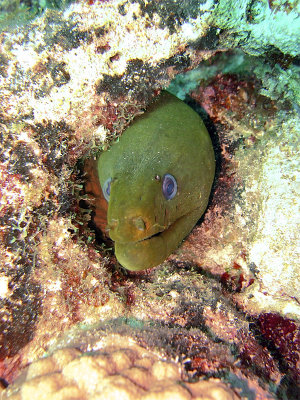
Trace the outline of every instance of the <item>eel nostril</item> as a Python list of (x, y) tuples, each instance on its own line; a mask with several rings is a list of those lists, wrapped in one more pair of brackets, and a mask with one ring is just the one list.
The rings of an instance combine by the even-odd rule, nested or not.
[(144, 219), (143, 221), (142, 217), (136, 217), (132, 219), (132, 221), (135, 227), (140, 231), (144, 231), (146, 229), (146, 225)]

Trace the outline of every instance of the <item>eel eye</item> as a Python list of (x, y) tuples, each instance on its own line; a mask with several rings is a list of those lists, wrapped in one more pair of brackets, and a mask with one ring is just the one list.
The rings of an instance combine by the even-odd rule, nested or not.
[(110, 192), (111, 187), (111, 183), (112, 179), (110, 178), (108, 178), (104, 183), (102, 190), (104, 197), (107, 201), (108, 202), (109, 202)]
[(162, 190), (164, 197), (168, 200), (172, 199), (176, 194), (177, 192), (177, 184), (176, 180), (173, 176), (169, 174), (165, 174), (163, 178), (162, 186)]

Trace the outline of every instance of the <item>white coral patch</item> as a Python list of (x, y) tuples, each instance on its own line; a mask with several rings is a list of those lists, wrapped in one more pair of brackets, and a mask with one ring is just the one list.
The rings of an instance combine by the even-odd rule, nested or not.
[(24, 46), (26, 45), (21, 45), (19, 46), (15, 46), (11, 51), (14, 55), (21, 68), (26, 71), (32, 69), (34, 66), (38, 61), (40, 56), (39, 55), (34, 49), (32, 45)]
[(9, 277), (4, 276), (0, 276), (0, 298), (6, 298), (9, 294), (10, 291), (8, 286), (9, 284)]
[(300, 246), (299, 234), (300, 226), (299, 212), (300, 206), (300, 200), (295, 193), (299, 193), (300, 171), (298, 159), (299, 143), (297, 135), (293, 136), (293, 132), (299, 123), (296, 119), (291, 118), (282, 127), (278, 127), (279, 137), (275, 142), (270, 140), (271, 145), (266, 145), (266, 157), (261, 166), (261, 172), (259, 180), (259, 190), (262, 199), (256, 237), (251, 247), (250, 254), (251, 261), (255, 263), (260, 271), (259, 277), (262, 281), (269, 294), (283, 294), (300, 298), (299, 276), (299, 269), (298, 264), (300, 256), (299, 252)]

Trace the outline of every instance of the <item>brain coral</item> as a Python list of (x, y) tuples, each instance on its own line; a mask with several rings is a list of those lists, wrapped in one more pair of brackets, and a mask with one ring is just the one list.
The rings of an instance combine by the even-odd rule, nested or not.
[(212, 379), (195, 383), (184, 382), (181, 377), (181, 372), (178, 364), (160, 359), (157, 355), (141, 347), (133, 341), (124, 345), (124, 338), (117, 335), (111, 335), (101, 343), (101, 350), (85, 353), (73, 348), (66, 348), (58, 350), (48, 357), (39, 360), (31, 364), (23, 373), (16, 382), (2, 393), (2, 399), (18, 400), (53, 399), (61, 400), (68, 399), (114, 399), (121, 398), (125, 400), (137, 399), (150, 400), (160, 399), (185, 400), (197, 399), (208, 400), (236, 400), (240, 398), (229, 388), (218, 379)]

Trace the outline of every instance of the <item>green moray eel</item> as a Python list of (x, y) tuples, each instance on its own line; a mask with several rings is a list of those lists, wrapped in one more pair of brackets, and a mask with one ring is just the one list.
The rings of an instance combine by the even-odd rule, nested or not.
[(115, 243), (115, 253), (120, 264), (128, 270), (137, 271), (156, 266), (165, 260), (179, 245), (192, 229), (206, 209), (214, 177), (215, 167), (214, 153), (210, 137), (200, 116), (182, 101), (167, 92), (163, 92), (158, 100), (152, 104), (144, 114), (135, 119), (131, 126), (124, 132), (119, 141), (114, 143), (108, 151), (102, 153), (97, 161), (97, 169), (103, 194), (108, 203), (107, 218), (107, 229), (110, 237)]

